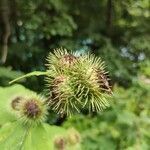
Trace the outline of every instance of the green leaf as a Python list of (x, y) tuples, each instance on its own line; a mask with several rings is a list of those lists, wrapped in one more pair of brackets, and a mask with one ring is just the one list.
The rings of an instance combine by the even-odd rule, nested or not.
[(66, 140), (65, 150), (71, 150), (69, 149), (76, 150), (80, 150), (80, 146), (78, 143), (73, 145), (69, 145), (67, 142), (66, 132), (67, 130), (60, 127), (54, 126), (49, 126), (49, 125), (44, 123), (37, 126), (25, 126), (16, 122), (12, 123), (9, 123), (4, 125), (0, 130), (0, 149), (7, 150), (11, 149), (12, 150), (54, 150), (60, 150), (56, 148), (55, 143), (56, 138), (61, 137)]

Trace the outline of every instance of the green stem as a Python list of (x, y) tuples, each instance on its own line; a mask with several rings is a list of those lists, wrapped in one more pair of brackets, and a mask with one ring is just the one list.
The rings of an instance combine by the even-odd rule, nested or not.
[(31, 77), (32, 76), (36, 76), (47, 75), (49, 73), (47, 72), (36, 71), (32, 72), (17, 78), (9, 82), (9, 84), (11, 84), (15, 82), (24, 78)]

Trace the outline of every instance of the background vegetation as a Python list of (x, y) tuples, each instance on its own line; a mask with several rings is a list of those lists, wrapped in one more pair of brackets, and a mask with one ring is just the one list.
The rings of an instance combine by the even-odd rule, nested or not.
[[(64, 47), (70, 50), (81, 52), (89, 51), (101, 57), (106, 63), (110, 76), (114, 95), (111, 101), (111, 107), (102, 113), (89, 115), (85, 112), (81, 115), (74, 116), (62, 122), (64, 127), (73, 126), (77, 128), (82, 134), (82, 139), (83, 149), (88, 150), (146, 150), (150, 149), (150, 93), (150, 11), (150, 4), (149, 0), (114, 0), (57, 0), (0, 0), (0, 42), (1, 55), (0, 78), (0, 86), (8, 86), (9, 81), (25, 73), (37, 70), (45, 70), (45, 58), (49, 52), (58, 47)], [(42, 77), (32, 77), (21, 82), (22, 85), (34, 91), (43, 92), (44, 87), (44, 82)], [(49, 123), (56, 124), (57, 116), (49, 116)]]

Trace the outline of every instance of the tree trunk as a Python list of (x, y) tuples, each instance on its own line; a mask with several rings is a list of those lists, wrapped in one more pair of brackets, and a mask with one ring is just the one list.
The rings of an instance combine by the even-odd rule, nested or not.
[(4, 64), (6, 62), (8, 50), (8, 41), (11, 31), (10, 33), (10, 29), (9, 14), (10, 14), (9, 11), (10, 13), (9, 8), (9, 4), (7, 0), (1, 0), (0, 5), (1, 23), (2, 21), (3, 26), (2, 41), (1, 56), (1, 63)]
[(113, 5), (112, 4), (112, 0), (107, 0), (107, 6), (106, 11), (107, 9), (106, 14), (106, 21), (107, 33), (108, 37), (111, 37), (112, 35), (112, 19), (113, 13), (112, 9)]

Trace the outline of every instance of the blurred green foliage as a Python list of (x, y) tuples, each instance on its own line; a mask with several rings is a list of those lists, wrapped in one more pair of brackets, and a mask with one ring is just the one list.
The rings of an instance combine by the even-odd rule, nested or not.
[(6, 86), (7, 85), (8, 87), (8, 83), (9, 81), (14, 79), (18, 77), (23, 75), (23, 73), (18, 71), (14, 71), (10, 68), (12, 67), (0, 67), (0, 85), (3, 86), (1, 85)]
[(150, 100), (149, 102), (150, 94), (150, 86), (146, 87), (142, 87), (139, 83), (134, 86), (128, 89), (127, 90), (119, 86), (115, 86), (114, 91), (114, 96), (112, 100), (112, 107), (108, 110), (100, 114), (94, 115), (83, 116), (79, 115), (72, 118), (67, 121), (64, 125), (66, 127), (73, 125), (82, 133), (84, 149), (87, 150), (117, 150), (115, 149), (122, 150), (133, 150), (137, 149), (144, 150), (148, 150), (150, 141), (150, 117), (149, 119), (150, 113)]
[[(45, 0), (11, 0), (13, 1), (6, 0), (6, 2), (9, 7), (9, 19), (11, 27), (11, 35), (9, 38), (7, 62), (0, 67), (0, 86), (7, 86), (9, 81), (17, 77), (21, 74), (37, 70), (45, 70), (44, 64), (47, 53), (53, 49), (61, 46), (80, 53), (90, 51), (105, 60), (110, 76), (112, 85), (114, 89), (114, 97), (112, 100), (112, 107), (108, 110), (101, 114), (85, 115), (76, 116), (64, 123), (65, 126), (76, 126), (83, 135), (83, 145), (85, 150), (108, 150), (113, 149), (122, 150), (136, 150), (134, 149), (146, 150), (150, 149), (149, 142), (150, 144), (150, 128), (149, 112), (150, 106), (149, 100), (150, 98), (150, 41), (150, 5), (149, 0), (115, 0), (117, 1), (109, 0)], [(35, 91), (43, 91), (44, 87), (43, 78), (33, 77), (22, 82), (23, 85)], [(0, 20), (0, 41), (3, 37), (3, 30), (4, 26), (1, 18)], [(51, 122), (52, 117), (49, 117), (49, 122)], [(2, 42), (1, 41), (0, 47), (1, 49)]]

